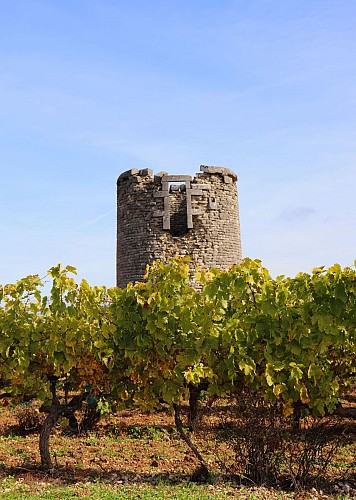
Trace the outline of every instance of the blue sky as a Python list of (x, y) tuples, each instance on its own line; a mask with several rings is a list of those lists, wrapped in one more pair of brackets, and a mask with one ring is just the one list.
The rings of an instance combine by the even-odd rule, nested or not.
[(47, 269), (58, 262), (74, 265), (91, 284), (115, 285), (115, 231), (116, 179), (123, 170), (147, 167), (175, 174), (195, 174), (201, 164), (226, 166), (238, 173), (243, 255), (261, 259), (273, 274), (293, 275), (320, 265), (352, 265), (356, 255), (356, 2), (352, 0), (114, 0), (1, 0), (0, 13), (0, 283), (11, 282), (29, 274), (45, 274)]

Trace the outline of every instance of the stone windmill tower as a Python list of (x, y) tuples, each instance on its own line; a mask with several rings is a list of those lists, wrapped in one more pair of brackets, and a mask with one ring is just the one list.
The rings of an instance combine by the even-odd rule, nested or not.
[(224, 269), (241, 260), (241, 244), (236, 173), (224, 167), (200, 166), (200, 172), (193, 177), (186, 175), (170, 175), (166, 172), (161, 172), (153, 176), (152, 170), (148, 169), (139, 170), (133, 169), (121, 174), (117, 182), (117, 286), (124, 287), (127, 283), (141, 280), (147, 265), (158, 259), (162, 259), (178, 255), (190, 255), (194, 266)]

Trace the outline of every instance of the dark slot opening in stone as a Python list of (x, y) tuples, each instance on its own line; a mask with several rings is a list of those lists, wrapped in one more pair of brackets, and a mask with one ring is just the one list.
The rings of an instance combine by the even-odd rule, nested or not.
[(173, 237), (178, 237), (188, 233), (187, 220), (187, 206), (186, 195), (185, 191), (177, 190), (171, 190), (169, 197), (170, 207), (170, 232)]

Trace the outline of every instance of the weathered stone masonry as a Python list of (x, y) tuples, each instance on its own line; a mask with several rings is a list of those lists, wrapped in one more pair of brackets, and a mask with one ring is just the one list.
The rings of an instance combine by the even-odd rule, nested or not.
[(198, 265), (207, 268), (213, 267), (224, 269), (241, 260), (241, 246), (237, 188), (236, 184), (237, 176), (231, 170), (221, 167), (200, 166), (201, 172), (194, 177), (183, 175), (170, 175), (166, 172), (161, 172), (153, 176), (152, 170), (148, 169), (139, 170), (133, 169), (121, 174), (117, 182), (117, 286), (124, 287), (127, 283), (141, 280), (147, 265), (157, 259), (162, 259), (177, 255), (190, 255), (194, 266)]

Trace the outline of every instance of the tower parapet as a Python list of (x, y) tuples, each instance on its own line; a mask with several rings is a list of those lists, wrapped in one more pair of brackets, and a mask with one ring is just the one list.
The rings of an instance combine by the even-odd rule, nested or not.
[(237, 176), (232, 170), (222, 167), (201, 165), (200, 170), (194, 177), (186, 175), (170, 175), (166, 172), (160, 172), (154, 175), (151, 169), (132, 169), (121, 174), (117, 182), (117, 286), (124, 287), (128, 283), (142, 280), (146, 265), (157, 259), (163, 259), (178, 255), (189, 255), (194, 267), (225, 269), (242, 259), (237, 186)]

